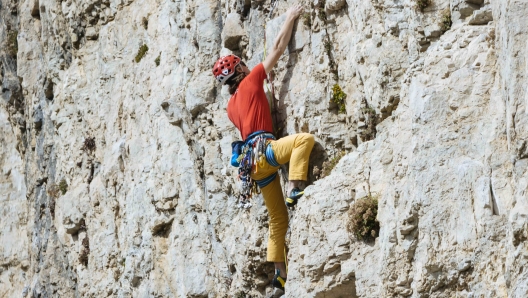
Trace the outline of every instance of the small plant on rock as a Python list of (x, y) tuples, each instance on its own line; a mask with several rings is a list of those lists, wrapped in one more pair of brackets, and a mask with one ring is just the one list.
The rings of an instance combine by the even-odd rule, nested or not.
[(451, 16), (451, 12), (449, 8), (447, 8), (443, 11), (440, 27), (441, 25), (441, 30), (444, 32), (448, 31), (451, 28), (452, 24)]
[(161, 65), (160, 64), (160, 60), (161, 52), (155, 60), (156, 67), (157, 66)]
[(310, 28), (312, 24), (311, 17), (311, 13), (307, 12), (303, 14), (302, 17), (304, 25)]
[(141, 60), (146, 54), (149, 49), (147, 45), (145, 44), (143, 44), (138, 50), (138, 52), (136, 56), (135, 57), (135, 62), (138, 63), (141, 61)]
[(333, 158), (329, 160), (324, 162), (322, 166), (322, 173), (320, 178), (323, 178), (329, 175), (338, 163), (340, 160), (346, 153), (345, 151), (340, 151), (342, 152), (338, 152)]
[(63, 195), (67, 192), (68, 188), (68, 185), (65, 179), (63, 178), (59, 183), (58, 187), (61, 192)]
[(416, 0), (416, 2), (417, 6), (421, 12), (423, 12), (425, 8), (429, 6), (431, 2), (430, 0)]
[(338, 107), (339, 114), (340, 113), (345, 113), (346, 111), (345, 104), (345, 100), (347, 96), (342, 90), (340, 86), (337, 84), (335, 84), (332, 89), (332, 93), (331, 102), (334, 102)]
[(326, 23), (327, 22), (327, 18), (326, 13), (324, 9), (324, 5), (321, 5), (318, 10), (318, 15), (321, 20)]
[(12, 57), (16, 58), (18, 50), (18, 43), (17, 39), (18, 35), (18, 31), (9, 31), (7, 40), (8, 42), (8, 52)]
[(357, 239), (367, 241), (373, 240), (379, 236), (380, 225), (376, 218), (378, 211), (378, 198), (371, 195), (366, 196), (366, 197), (359, 199), (354, 203), (349, 211), (349, 218), (348, 231), (354, 235)]
[(333, 75), (334, 80), (338, 81), (338, 66), (333, 57), (332, 52), (332, 46), (333, 48), (332, 42), (328, 39), (326, 40), (325, 40), (323, 44), (324, 48), (329, 60), (329, 65), (330, 71)]

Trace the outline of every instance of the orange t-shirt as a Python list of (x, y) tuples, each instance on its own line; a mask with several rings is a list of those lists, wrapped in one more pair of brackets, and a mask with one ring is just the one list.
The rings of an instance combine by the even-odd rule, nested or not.
[(247, 77), (243, 79), (239, 85), (238, 89), (231, 97), (228, 103), (227, 108), (228, 117), (231, 121), (239, 130), (244, 141), (252, 132), (263, 130), (269, 132), (273, 132), (273, 128), (272, 119), (268, 102), (263, 86), (263, 83), (266, 77), (266, 73), (263, 64), (261, 63), (254, 67)]

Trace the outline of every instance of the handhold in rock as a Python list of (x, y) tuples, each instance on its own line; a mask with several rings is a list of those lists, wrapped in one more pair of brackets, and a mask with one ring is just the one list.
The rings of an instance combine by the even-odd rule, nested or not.
[(242, 26), (240, 19), (240, 15), (236, 13), (231, 13), (227, 15), (222, 33), (224, 46), (226, 48), (234, 51), (239, 48), (239, 42), (241, 38), (246, 34)]
[(493, 21), (493, 17), (491, 8), (490, 7), (486, 7), (479, 10), (474, 11), (472, 15), (470, 16), (469, 20), (469, 24), (472, 25), (483, 25), (487, 24), (492, 21)]
[(411, 233), (411, 231), (413, 231), (416, 227), (415, 225), (409, 224), (407, 225), (406, 225), (400, 228), (400, 233), (403, 235), (407, 235)]
[(471, 260), (467, 259), (459, 263), (457, 268), (459, 272), (463, 272), (468, 270), (471, 266)]

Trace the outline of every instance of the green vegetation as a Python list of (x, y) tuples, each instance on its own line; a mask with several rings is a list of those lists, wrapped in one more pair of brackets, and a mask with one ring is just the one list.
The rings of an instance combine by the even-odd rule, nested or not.
[(443, 11), (442, 15), (441, 24), (441, 30), (444, 32), (448, 31), (451, 28), (452, 24), (451, 16), (451, 12), (449, 8), (447, 8)]
[(161, 52), (155, 60), (156, 67), (157, 66), (161, 65), (160, 64), (160, 60)]
[(67, 192), (68, 188), (68, 185), (65, 179), (63, 178), (60, 182), (58, 186), (59, 189), (63, 195)]
[(340, 151), (331, 159), (327, 161), (324, 162), (322, 166), (322, 174), (321, 178), (323, 178), (329, 175), (338, 163), (340, 160), (346, 153), (345, 151)]
[(18, 50), (18, 43), (17, 39), (18, 35), (18, 31), (10, 31), (9, 30), (7, 39), (8, 45), (8, 52), (12, 57), (16, 58)]
[(373, 240), (379, 236), (380, 225), (376, 218), (378, 210), (378, 198), (371, 195), (369, 195), (356, 201), (349, 211), (349, 218), (348, 231), (354, 235), (357, 239), (366, 241)]
[(143, 44), (138, 50), (138, 52), (136, 56), (135, 57), (135, 62), (138, 63), (141, 61), (141, 60), (146, 54), (149, 49), (147, 45), (145, 44)]
[(326, 52), (328, 56), (330, 56), (332, 48), (332, 45), (330, 41), (326, 40), (325, 42), (324, 40), (324, 46), (325, 52)]
[(302, 17), (304, 25), (310, 28), (312, 24), (311, 19), (311, 13), (307, 12), (303, 14)]
[(365, 114), (371, 115), (375, 115), (376, 113), (375, 109), (369, 106), (365, 108), (362, 108), (361, 111)]
[(327, 19), (326, 13), (324, 9), (324, 4), (322, 4), (318, 9), (318, 15), (321, 20), (326, 23)]
[(347, 96), (342, 90), (340, 86), (337, 84), (335, 84), (332, 89), (332, 93), (331, 102), (334, 102), (338, 107), (339, 114), (340, 113), (345, 113), (346, 111), (345, 104), (345, 100)]
[(431, 0), (416, 0), (417, 7), (418, 7), (421, 12), (423, 12), (425, 8), (429, 6), (431, 2)]
[[(329, 60), (329, 65), (330, 71), (333, 75), (334, 80), (338, 81), (338, 71), (337, 64), (334, 59), (332, 53), (332, 44), (330, 40), (327, 40), (323, 42), (324, 48)], [(327, 38), (329, 38), (328, 35)]]

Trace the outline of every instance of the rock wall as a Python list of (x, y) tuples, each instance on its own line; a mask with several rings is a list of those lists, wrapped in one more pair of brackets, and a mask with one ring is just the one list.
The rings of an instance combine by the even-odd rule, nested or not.
[[(0, 212), (0, 297), (269, 297), (283, 294), (271, 288), (272, 266), (266, 262), (267, 214), (261, 198), (254, 198), (250, 209), (241, 208), (237, 201), (236, 170), (229, 165), (230, 143), (240, 137), (224, 113), (230, 94), (214, 82), (209, 70), (219, 54), (236, 53), (252, 67), (262, 60), (284, 20), (282, 15), (294, 1), (191, 0), (173, 1), (106, 0), (102, 1), (0, 0), (0, 64), (2, 87), (0, 106)], [(301, 2), (305, 7), (287, 52), (277, 65), (266, 88), (273, 101), (277, 135), (311, 132), (317, 140), (312, 155), (306, 196), (292, 212), (288, 237), (290, 266), (286, 297), (527, 297), (528, 181), (528, 64), (526, 19), (528, 3), (518, 0), (403, 0), (399, 1), (319, 0)], [(369, 194), (379, 199), (380, 236), (373, 242), (358, 241), (347, 230), (350, 205)], [(343, 106), (332, 100), (336, 83), (346, 95)], [(335, 163), (346, 152), (329, 175), (329, 164)]]

